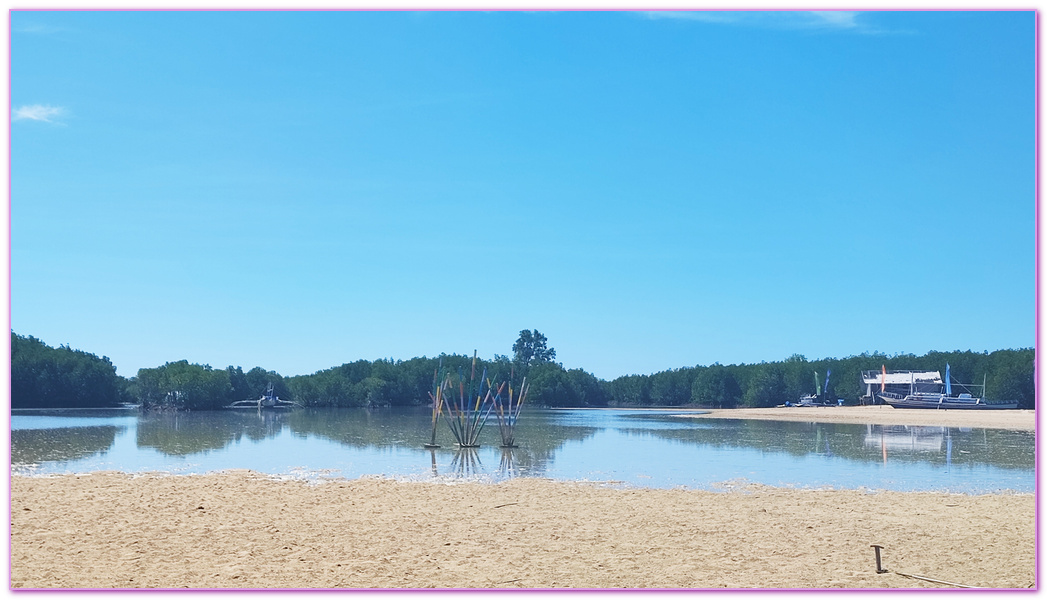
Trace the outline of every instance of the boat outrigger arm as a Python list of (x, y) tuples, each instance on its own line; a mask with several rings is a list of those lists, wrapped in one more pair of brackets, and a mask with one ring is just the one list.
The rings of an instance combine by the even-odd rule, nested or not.
[(224, 408), (256, 408), (260, 410), (264, 408), (268, 408), (279, 409), (301, 407), (302, 405), (297, 402), (282, 400), (274, 394), (274, 385), (270, 382), (267, 387), (265, 394), (256, 400), (243, 400), (234, 402)]

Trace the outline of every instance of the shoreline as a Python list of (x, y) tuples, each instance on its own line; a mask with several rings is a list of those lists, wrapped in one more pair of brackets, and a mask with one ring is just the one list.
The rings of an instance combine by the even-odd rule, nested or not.
[[(1036, 585), (1036, 494), (1030, 493), (961, 494), (941, 492), (792, 488), (747, 483), (722, 491), (620, 487), (599, 484), (521, 477), (498, 483), (401, 481), (372, 476), (314, 481), (280, 478), (243, 469), (199, 475), (101, 472), (82, 474), (11, 476), (11, 589), (20, 589), (427, 589), (803, 589), (932, 589), (952, 586), (900, 576), (907, 573), (970, 586), (1020, 589)], [(678, 417), (993, 428), (1035, 430), (1036, 411), (941, 411), (880, 407), (779, 408), (712, 410), (701, 414), (685, 409), (663, 409)], [(876, 574), (872, 544), (882, 545), (884, 574)]]
[[(983, 588), (1027, 588), (1035, 583), (1035, 496), (1031, 494), (964, 495), (947, 493), (796, 489), (751, 485), (727, 492), (615, 488), (594, 484), (518, 478), (498, 484), (405, 482), (374, 478), (329, 481), (319, 484), (275, 479), (247, 470), (205, 475), (134, 475), (112, 472), (44, 477), (11, 477), (11, 588), (208, 588), (279, 589), (310, 588), (645, 589), (941, 588), (949, 586), (899, 576), (898, 571)], [(876, 574), (872, 544), (882, 544), (885, 574)]]
[(682, 411), (678, 416), (687, 418), (728, 419), (749, 419), (852, 424), (960, 427), (1032, 431), (1036, 430), (1036, 411), (1026, 409), (978, 410), (897, 409), (884, 405), (870, 406), (745, 408), (727, 409), (710, 409), (704, 414), (690, 414)]

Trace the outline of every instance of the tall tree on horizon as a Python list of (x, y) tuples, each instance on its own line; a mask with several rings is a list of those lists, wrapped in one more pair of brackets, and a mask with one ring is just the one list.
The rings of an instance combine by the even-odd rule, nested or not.
[(519, 336), (512, 348), (515, 363), (524, 373), (532, 364), (551, 362), (556, 356), (555, 349), (549, 348), (547, 338), (537, 330), (530, 331), (525, 329), (521, 331)]

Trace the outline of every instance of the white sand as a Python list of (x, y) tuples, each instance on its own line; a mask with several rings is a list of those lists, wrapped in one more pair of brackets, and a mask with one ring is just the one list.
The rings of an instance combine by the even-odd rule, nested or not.
[(407, 483), (366, 478), (313, 485), (296, 481), (276, 481), (248, 471), (198, 476), (132, 476), (118, 473), (12, 478), (12, 586), (16, 588), (449, 588), (933, 588), (946, 586), (876, 572), (872, 543), (883, 544), (886, 569), (975, 586), (1026, 588), (1034, 583), (1034, 497), (1030, 494), (973, 496), (926, 493), (791, 490), (756, 486), (725, 493), (689, 490), (623, 489), (521, 478), (500, 484)]

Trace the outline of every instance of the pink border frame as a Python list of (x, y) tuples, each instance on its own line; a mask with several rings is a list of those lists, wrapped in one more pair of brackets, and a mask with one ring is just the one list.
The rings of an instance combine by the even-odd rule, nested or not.
[[(12, 576), (12, 541), (10, 537), (10, 510), (12, 506), (10, 463), (10, 335), (7, 335), (7, 404), (8, 426), (4, 433), (7, 452), (7, 582), (9, 592), (47, 593), (52, 594), (81, 593), (131, 594), (163, 592), (190, 593), (210, 592), (251, 594), (304, 592), (313, 593), (367, 594), (452, 593), (518, 594), (551, 593), (557, 594), (586, 592), (611, 593), (718, 593), (722, 594), (791, 592), (814, 593), (887, 593), (891, 592), (958, 593), (951, 588), (891, 588), (885, 587), (833, 588), (734, 588), (730, 590), (703, 587), (685, 588), (572, 588), (565, 590), (554, 588), (441, 588), (437, 590), (415, 590), (411, 588), (303, 588), (285, 587), (231, 588), (223, 587), (155, 588), (121, 587), (111, 588), (75, 587), (67, 588), (9, 587)], [(12, 108), (12, 16), (17, 12), (62, 12), (66, 10), (82, 10), (86, 12), (115, 12), (120, 9), (136, 12), (160, 12), (165, 9), (174, 12), (270, 12), (298, 13), (311, 12), (408, 12), (411, 8), (155, 8), (8, 8), (7, 14), (7, 331), (12, 325), (12, 292), (10, 284), (10, 262), (12, 258), (12, 136), (10, 132), (10, 112)], [(1035, 239), (1035, 313), (1034, 324), (1035, 356), (1033, 368), (1035, 395), (1041, 399), (1041, 376), (1040, 279), (1041, 258), (1040, 229), (1040, 10), (1032, 8), (1035, 57), (1033, 61), (1035, 106), (1033, 119), (1035, 135), (1033, 155), (1035, 167), (1034, 199)], [(1034, 443), (1035, 549), (1034, 585), (1029, 588), (988, 588), (973, 593), (1039, 593), (1040, 586), (1040, 404), (1035, 407)], [(627, 12), (628, 8), (555, 8), (556, 12)], [(474, 12), (483, 8), (468, 7), (464, 8), (421, 8), (427, 12)], [(1004, 12), (1024, 12), (1022, 8), (960, 8), (966, 12), (997, 10)], [(870, 12), (886, 12), (890, 10), (922, 10), (918, 8), (891, 9), (871, 7)], [(495, 8), (496, 12), (512, 12), (523, 8)], [(773, 10), (801, 10), (801, 8), (769, 8)], [(927, 8), (926, 10), (950, 10), (946, 8)], [(704, 10), (723, 10), (723, 8), (700, 8)], [(679, 10), (684, 8), (661, 8)]]

